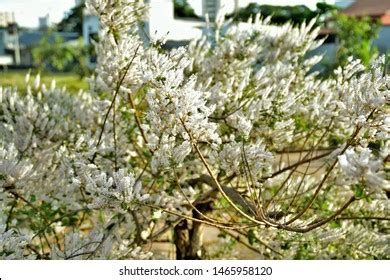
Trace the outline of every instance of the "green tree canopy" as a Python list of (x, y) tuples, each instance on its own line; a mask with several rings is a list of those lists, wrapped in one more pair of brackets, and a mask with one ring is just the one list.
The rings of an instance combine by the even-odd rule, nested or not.
[(82, 32), (83, 14), (84, 4), (81, 4), (71, 9), (67, 16), (66, 16), (58, 23), (57, 28), (58, 31), (67, 32), (76, 32), (80, 34), (81, 36)]
[(198, 17), (195, 13), (192, 7), (188, 4), (187, 0), (174, 0), (174, 15), (177, 17), (187, 17), (198, 18)]
[(333, 29), (339, 41), (336, 57), (336, 65), (346, 65), (348, 57), (352, 56), (361, 60), (364, 65), (368, 65), (370, 62), (373, 56), (377, 55), (378, 51), (376, 47), (373, 44), (373, 40), (378, 37), (380, 25), (379, 21), (373, 19), (369, 17), (365, 17), (359, 18), (339, 13), (334, 16), (334, 25)]
[(255, 3), (250, 3), (247, 7), (243, 8), (232, 14), (228, 15), (229, 18), (232, 18), (236, 21), (247, 21), (251, 17), (259, 13), (264, 17), (272, 16), (271, 22), (275, 24), (283, 24), (287, 22), (291, 22), (295, 24), (300, 24), (304, 22), (308, 22), (312, 19), (317, 17), (319, 18), (319, 22), (323, 20), (325, 16), (329, 14), (333, 11), (339, 9), (335, 6), (324, 3), (318, 3), (316, 10), (313, 11), (304, 5), (288, 6), (262, 5)]
[(52, 36), (49, 32), (42, 38), (37, 46), (33, 50), (33, 59), (34, 63), (38, 68), (40, 70), (59, 71), (63, 72), (72, 71), (77, 73), (81, 78), (89, 74), (89, 70), (87, 64), (87, 58), (88, 48), (84, 45), (81, 37), (76, 41), (71, 43), (69, 42), (65, 42), (62, 36)]

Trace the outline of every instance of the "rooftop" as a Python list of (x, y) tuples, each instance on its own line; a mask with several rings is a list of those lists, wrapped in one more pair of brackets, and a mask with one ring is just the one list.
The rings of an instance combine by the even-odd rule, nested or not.
[[(26, 47), (38, 44), (45, 34), (44, 32), (38, 31), (24, 31), (20, 33), (20, 37), (19, 39), (21, 47)], [(79, 37), (79, 34), (74, 32), (53, 32), (49, 37), (50, 42), (54, 41), (55, 37), (59, 36), (63, 38), (64, 42), (75, 40)]]
[(358, 0), (343, 11), (345, 14), (355, 16), (382, 16), (390, 13), (390, 0)]

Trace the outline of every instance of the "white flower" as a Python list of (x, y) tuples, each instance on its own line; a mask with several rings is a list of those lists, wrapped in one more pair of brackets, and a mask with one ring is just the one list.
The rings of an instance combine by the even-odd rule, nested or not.
[(228, 175), (234, 172), (241, 173), (240, 167), (241, 168), (247, 167), (253, 176), (258, 176), (262, 174), (262, 172), (270, 168), (273, 160), (273, 156), (272, 153), (265, 151), (265, 147), (260, 140), (254, 144), (249, 144), (244, 145), (233, 141), (230, 143), (225, 145), (219, 154), (219, 160), (221, 164), (221, 168), (227, 171)]
[(5, 231), (5, 225), (0, 225), (0, 259), (6, 260), (19, 259), (25, 259), (24, 252), (25, 246), (28, 244), (29, 240), (26, 235), (19, 234), (15, 231), (11, 229), (12, 230)]
[(117, 172), (114, 172), (113, 177), (109, 177), (106, 173), (99, 173), (95, 176), (85, 175), (84, 177), (86, 181), (88, 189), (97, 195), (94, 199), (94, 203), (89, 206), (92, 208), (102, 206), (114, 206), (120, 210), (124, 207), (128, 207), (132, 208), (136, 207), (135, 201), (144, 201), (148, 198), (148, 194), (141, 194), (141, 183), (136, 181), (133, 174), (126, 175), (125, 169), (121, 169)]
[(379, 170), (382, 164), (381, 160), (372, 160), (372, 151), (368, 148), (363, 148), (358, 152), (354, 149), (350, 148), (345, 151), (343, 155), (338, 156), (339, 163), (341, 168), (348, 178), (355, 182), (362, 180), (365, 182), (367, 187), (383, 187), (388, 186), (389, 182), (385, 180)]
[(252, 127), (253, 126), (251, 121), (244, 116), (245, 115), (238, 113), (236, 113), (231, 116), (229, 116), (228, 120), (230, 124), (238, 130), (244, 137), (248, 137), (251, 131)]
[[(167, 50), (158, 46), (159, 42), (145, 43), (142, 27), (146, 8), (143, 0), (86, 0), (86, 7), (100, 19), (99, 41), (95, 42), (97, 58), (95, 73), (89, 80), (91, 87), (87, 92), (71, 93), (54, 85), (46, 86), (38, 75), (33, 82), (26, 76), (26, 90), (22, 92), (14, 87), (0, 87), (0, 258), (5, 259), (46, 257), (80, 259), (86, 258), (135, 259), (151, 258), (151, 254), (142, 252), (141, 246), (156, 234), (176, 224), (182, 215), (192, 216), (194, 211), (189, 203), (210, 202), (213, 206), (207, 216), (227, 225), (249, 224), (243, 215), (236, 215), (234, 207), (226, 207), (211, 178), (215, 177), (224, 189), (237, 191), (234, 202), (245, 200), (259, 210), (263, 208), (268, 213), (285, 210), (289, 213), (280, 223), (307, 209), (284, 230), (277, 226), (261, 226), (261, 212), (248, 214), (259, 221), (259, 227), (250, 229), (268, 245), (263, 257), (280, 258), (298, 258), (303, 251), (308, 257), (333, 258), (387, 258), (390, 254), (389, 238), (374, 221), (358, 220), (332, 220), (332, 226), (342, 226), (343, 237), (325, 225), (304, 234), (289, 232), (288, 228), (300, 231), (337, 212), (351, 194), (351, 186), (364, 185), (371, 199), (353, 202), (342, 215), (362, 217), (388, 217), (389, 201), (382, 190), (390, 191), (389, 183), (384, 179), (389, 151), (389, 124), (388, 109), (390, 78), (384, 74), (384, 56), (374, 60), (368, 69), (359, 61), (352, 58), (331, 77), (322, 77), (311, 69), (320, 60), (319, 56), (308, 57), (307, 52), (321, 44), (323, 40), (317, 40), (319, 29), (314, 27), (315, 20), (297, 27), (289, 23), (276, 26), (258, 16), (246, 23), (225, 22), (221, 13), (202, 39), (190, 43), (189, 47)], [(366, 148), (351, 148), (345, 151), (346, 144), (379, 148), (372, 152)], [(331, 165), (335, 156), (339, 156), (339, 165)], [(314, 198), (316, 203), (306, 209), (305, 205)], [(289, 157), (292, 149), (301, 151)], [(169, 210), (179, 215), (171, 215), (163, 210)], [(321, 149), (334, 149), (322, 154)], [(41, 236), (44, 249), (39, 245)]]
[(141, 233), (141, 237), (143, 240), (147, 240), (151, 233), (150, 229), (148, 228), (147, 230), (143, 230)]
[(180, 145), (178, 146), (173, 149), (173, 160), (178, 164), (182, 163), (187, 155), (190, 154), (191, 150), (191, 145), (189, 141), (185, 141)]
[(33, 85), (35, 89), (38, 89), (40, 85), (41, 80), (40, 79), (40, 74), (39, 74), (35, 77), (34, 84)]

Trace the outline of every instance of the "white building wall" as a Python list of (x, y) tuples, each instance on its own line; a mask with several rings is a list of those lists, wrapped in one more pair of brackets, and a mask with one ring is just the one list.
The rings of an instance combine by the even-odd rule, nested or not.
[(14, 63), (13, 58), (12, 56), (8, 55), (0, 55), (0, 65), (3, 66), (8, 66), (13, 64)]
[(172, 30), (174, 19), (174, 8), (172, 0), (149, 0), (149, 11), (148, 20), (146, 24), (146, 28), (149, 36), (154, 38), (157, 37), (159, 38), (164, 36)]
[(83, 24), (83, 39), (85, 44), (88, 45), (90, 44), (90, 38), (92, 34), (97, 34), (99, 31), (99, 21), (98, 17), (93, 15), (88, 14), (84, 13), (87, 11), (84, 11)]
[(16, 22), (15, 19), (15, 14), (12, 12), (1, 12), (0, 10), (0, 27), (7, 27), (8, 25)]
[(223, 12), (224, 13), (231, 13), (235, 11), (236, 9), (240, 7), (239, 4), (240, 1), (230, 0), (220, 0), (220, 8)]
[(201, 16), (203, 15), (203, 0), (187, 0), (188, 4), (193, 8), (196, 15)]
[(145, 24), (145, 29), (151, 39), (156, 39), (160, 38), (165, 37), (169, 40), (176, 41), (184, 41), (193, 39), (201, 37), (202, 33), (202, 22), (190, 20), (180, 19), (174, 19), (174, 8), (172, 0), (149, 0), (149, 13), (148, 20)]

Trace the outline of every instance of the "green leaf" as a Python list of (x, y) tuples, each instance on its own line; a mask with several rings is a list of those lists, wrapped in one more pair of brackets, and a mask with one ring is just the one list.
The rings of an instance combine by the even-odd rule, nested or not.
[(257, 240), (255, 233), (253, 229), (252, 229), (250, 230), (249, 230), (247, 235), (248, 241), (252, 246)]
[(364, 195), (364, 186), (361, 184), (356, 184), (354, 187), (354, 191), (356, 199), (357, 198), (362, 198)]

